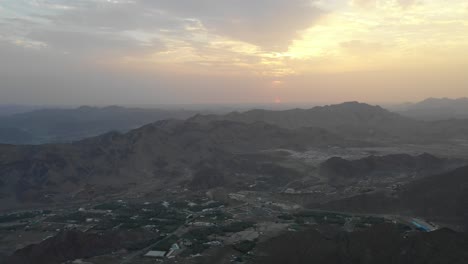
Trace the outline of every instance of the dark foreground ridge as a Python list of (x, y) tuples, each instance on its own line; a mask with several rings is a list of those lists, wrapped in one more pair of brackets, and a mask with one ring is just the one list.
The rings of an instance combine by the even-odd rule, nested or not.
[(447, 229), (443, 229), (429, 233), (407, 233), (401, 230), (396, 225), (382, 224), (363, 231), (348, 233), (341, 232), (334, 234), (322, 233), (314, 229), (302, 232), (292, 232), (275, 238), (258, 246), (259, 255), (266, 255), (257, 259), (254, 263), (269, 264), (281, 264), (285, 263), (304, 264), (314, 263), (327, 264), (369, 264), (373, 263), (386, 264), (406, 264), (423, 263), (427, 264), (446, 263), (460, 264), (468, 262), (468, 238), (466, 234), (457, 233)]
[(468, 228), (468, 167), (462, 167), (450, 172), (427, 177), (414, 181), (391, 195), (380, 193), (365, 194), (356, 196), (346, 199), (333, 201), (321, 207), (332, 210), (338, 210), (351, 211), (364, 213), (406, 213), (416, 215), (437, 221), (449, 222), (461, 226), (466, 229)]

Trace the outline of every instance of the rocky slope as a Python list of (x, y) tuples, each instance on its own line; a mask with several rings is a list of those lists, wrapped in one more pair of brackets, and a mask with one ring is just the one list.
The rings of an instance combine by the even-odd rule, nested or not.
[(332, 158), (322, 163), (319, 168), (319, 173), (329, 179), (331, 184), (335, 186), (348, 186), (362, 180), (369, 180), (377, 182), (389, 178), (400, 178), (415, 179), (423, 176), (432, 175), (462, 166), (465, 163), (461, 161), (442, 159), (438, 158), (429, 154), (424, 154), (416, 156), (412, 156), (407, 154), (395, 154), (384, 156), (371, 156), (356, 160), (348, 160), (337, 157)]
[(429, 98), (425, 100), (414, 104), (412, 104), (397, 110), (402, 115), (417, 119), (430, 121), (453, 119), (468, 119), (468, 98), (448, 99), (450, 98)]
[(88, 137), (95, 136), (112, 131), (119, 131), (124, 132), (159, 120), (175, 118), (176, 119), (186, 119), (197, 113), (194, 111), (129, 108), (114, 106), (100, 108), (83, 106), (75, 109), (45, 109), (5, 116), (0, 116), (0, 143), (9, 144), (36, 144), (74, 141)]
[(390, 112), (380, 107), (356, 102), (349, 102), (344, 104), (315, 107), (307, 110), (301, 109), (297, 109), (282, 111), (254, 110), (242, 113), (236, 112), (225, 115), (197, 115), (190, 120), (196, 122), (207, 122), (215, 120), (232, 120), (232, 121), (249, 123), (261, 121), (286, 128), (317, 127), (323, 128), (346, 137), (365, 139), (385, 139), (411, 141), (443, 140), (449, 138), (467, 138), (468, 124), (468, 120), (455, 120), (443, 122), (430, 122), (420, 121), (405, 117), (395, 113)]
[[(219, 121), (204, 123), (187, 122), (175, 121), (161, 121), (124, 134), (111, 133), (70, 144), (58, 144), (35, 146), (20, 146), (4, 145), (0, 146), (0, 197), (2, 197), (2, 207), (18, 202), (50, 202), (65, 199), (76, 199), (81, 196), (115, 192), (144, 183), (165, 181), (165, 188), (184, 181), (191, 181), (203, 162), (210, 164), (222, 164), (233, 156), (242, 153), (254, 153), (262, 150), (279, 148), (300, 149), (312, 146), (345, 145), (355, 144), (322, 129), (307, 128), (296, 130), (285, 129), (263, 123), (246, 124), (227, 121)], [(195, 186), (207, 186), (195, 179)], [(208, 187), (213, 183), (207, 183)]]
[(323, 209), (371, 213), (382, 213), (415, 215), (444, 223), (450, 223), (457, 226), (461, 229), (468, 229), (468, 167), (462, 167), (449, 172), (431, 176), (420, 179), (406, 185), (400, 190), (390, 195), (385, 193), (376, 193), (360, 195), (342, 200), (335, 201), (321, 206)]
[(151, 241), (152, 237), (141, 230), (130, 232), (118, 231), (110, 231), (102, 233), (87, 233), (75, 230), (64, 231), (37, 244), (30, 245), (22, 249), (17, 250), (14, 254), (5, 260), (4, 264), (58, 264), (79, 259), (83, 259), (105, 254), (108, 254), (118, 250), (135, 247), (139, 244), (143, 244), (147, 241)]
[(368, 264), (372, 263), (391, 264), (406, 264), (423, 263), (427, 264), (448, 263), (458, 264), (467, 263), (468, 259), (468, 238), (466, 234), (453, 232), (447, 229), (443, 229), (429, 233), (415, 233), (407, 234), (396, 226), (385, 224), (375, 226), (366, 230), (349, 233), (340, 232), (334, 235), (328, 235), (315, 230), (289, 233), (275, 238), (258, 246), (259, 255), (263, 256), (256, 259), (250, 263), (266, 263), (270, 264), (289, 263), (301, 264), (310, 263), (333, 264)]

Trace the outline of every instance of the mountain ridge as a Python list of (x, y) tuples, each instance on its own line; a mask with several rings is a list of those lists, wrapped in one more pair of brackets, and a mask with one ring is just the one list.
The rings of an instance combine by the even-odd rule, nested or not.
[(345, 137), (379, 141), (384, 140), (413, 141), (412, 142), (432, 140), (444, 140), (447, 138), (467, 138), (467, 134), (462, 132), (468, 130), (468, 119), (464, 120), (453, 120), (434, 122), (430, 122), (418, 120), (403, 116), (397, 113), (391, 112), (379, 106), (373, 106), (368, 104), (355, 102), (349, 102), (341, 104), (335, 105), (320, 106), (309, 109), (296, 109), (280, 111), (264, 110), (255, 110), (244, 112), (233, 112), (226, 115), (197, 115), (189, 119), (194, 122), (207, 122), (215, 120), (229, 120), (239, 122), (249, 123), (261, 121), (279, 126), (285, 128), (295, 129), (305, 127), (319, 127), (341, 135)]
[(357, 144), (319, 128), (306, 128), (294, 131), (259, 122), (251, 124), (239, 123), (228, 121), (216, 121), (203, 124), (177, 120), (165, 120), (141, 127), (125, 134), (114, 132), (68, 144), (54, 144), (31, 146), (0, 145), (0, 173), (3, 184), (0, 188), (0, 195), (12, 203), (37, 201), (52, 202), (54, 197), (63, 198), (75, 193), (75, 198), (78, 190), (91, 186), (99, 186), (103, 188), (124, 188), (128, 184), (137, 184), (147, 181), (154, 181), (160, 188), (164, 179), (172, 179), (164, 184), (173, 185), (191, 179), (191, 173), (187, 174), (187, 170), (195, 173), (200, 162), (210, 162), (216, 164), (218, 160), (228, 160), (237, 153), (253, 153), (263, 150), (280, 148), (303, 149), (309, 146), (350, 145)]

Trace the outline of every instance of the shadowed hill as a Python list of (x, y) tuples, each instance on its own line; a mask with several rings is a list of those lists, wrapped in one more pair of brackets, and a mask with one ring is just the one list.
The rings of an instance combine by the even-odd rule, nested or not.
[(415, 178), (423, 176), (432, 175), (450, 170), (466, 164), (460, 161), (443, 159), (427, 154), (422, 154), (417, 156), (413, 156), (406, 154), (393, 154), (395, 155), (377, 156), (372, 156), (356, 160), (348, 160), (337, 157), (331, 158), (321, 164), (319, 169), (321, 175), (327, 177), (332, 185), (337, 186), (346, 186), (355, 183), (360, 180), (367, 179), (376, 179), (390, 177), (400, 177)]
[(66, 261), (72, 261), (78, 259), (82, 259), (110, 253), (121, 249), (130, 248), (134, 245), (138, 245), (138, 243), (147, 241), (149, 237), (144, 231), (140, 230), (131, 232), (120, 231), (108, 231), (101, 233), (85, 233), (74, 229), (69, 231), (63, 231), (54, 236), (44, 240), (37, 244), (33, 244), (18, 250), (11, 256), (1, 263), (12, 264), (52, 264), (69, 263)]
[(225, 115), (197, 115), (190, 120), (196, 122), (207, 122), (215, 120), (229, 120), (239, 122), (251, 123), (260, 121), (286, 128), (320, 127), (347, 137), (363, 139), (390, 139), (415, 141), (428, 140), (438, 140), (450, 138), (467, 138), (466, 134), (462, 132), (468, 131), (468, 120), (456, 120), (444, 122), (427, 122), (411, 119), (388, 111), (380, 107), (356, 102), (343, 103), (343, 104), (315, 107), (307, 110), (301, 109), (297, 109), (282, 111), (254, 110), (242, 113), (236, 112)]
[(290, 263), (300, 264), (304, 263), (339, 264), (369, 264), (373, 263), (388, 264), (406, 264), (423, 263), (428, 264), (449, 263), (458, 264), (467, 263), (468, 259), (468, 238), (466, 234), (454, 232), (450, 230), (444, 229), (429, 233), (420, 233), (406, 234), (396, 226), (388, 224), (374, 226), (366, 230), (349, 233), (342, 232), (330, 237), (315, 230), (300, 232), (288, 233), (259, 245), (257, 250), (263, 255), (251, 263), (271, 264)]
[(341, 200), (331, 202), (321, 207), (326, 209), (373, 213), (392, 213), (416, 215), (437, 221), (459, 225), (463, 228), (468, 228), (468, 167), (463, 167), (449, 172), (427, 177), (417, 180), (407, 185), (401, 190), (390, 196), (382, 193), (377, 193), (361, 195)]
[(174, 121), (162, 121), (142, 127), (125, 134), (111, 133), (69, 144), (55, 144), (35, 146), (20, 146), (4, 145), (0, 146), (0, 172), (2, 184), (0, 191), (4, 206), (8, 204), (7, 200), (13, 203), (17, 201), (28, 202), (51, 201), (58, 197), (77, 195), (77, 191), (89, 186), (101, 186), (110, 192), (112, 188), (125, 190), (127, 184), (138, 185), (147, 182), (166, 180), (165, 185), (176, 184), (180, 181), (190, 180), (192, 169), (202, 162), (217, 163), (221, 160), (228, 160), (233, 154), (257, 152), (262, 150), (279, 148), (302, 149), (312, 146), (345, 145), (355, 144), (322, 129), (309, 128), (290, 130), (263, 123), (246, 124), (227, 121), (216, 121), (205, 124), (172, 120)]
[[(193, 111), (132, 108), (128, 108), (116, 106), (103, 107), (103, 108), (83, 106), (75, 109), (45, 109), (11, 115), (9, 116), (0, 117), (0, 143), (15, 144), (36, 144), (58, 142), (67, 142), (81, 139), (109, 132), (114, 130), (124, 132), (159, 120), (168, 119), (185, 119), (197, 113)], [(18, 135), (19, 132), (23, 133)]]
[(436, 120), (459, 119), (468, 119), (468, 98), (448, 99), (450, 98), (429, 98), (425, 100), (418, 103), (412, 104), (408, 106), (403, 109), (397, 110), (402, 115), (417, 119), (426, 120)]

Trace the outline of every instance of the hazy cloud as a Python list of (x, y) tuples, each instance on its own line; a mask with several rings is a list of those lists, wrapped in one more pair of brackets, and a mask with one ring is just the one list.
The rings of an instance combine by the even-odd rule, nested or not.
[(284, 49), (291, 40), (297, 37), (297, 32), (312, 26), (314, 22), (323, 14), (323, 11), (314, 6), (311, 1), (303, 0), (268, 0), (246, 1), (229, 0), (225, 1), (214, 0), (184, 1), (162, 0), (153, 1), (148, 0), (143, 1), (149, 7), (159, 8), (180, 17), (199, 19), (208, 30), (243, 41), (259, 45), (266, 48), (280, 49)]
[(285, 49), (290, 42), (297, 36), (298, 32), (311, 26), (323, 13), (308, 0), (268, 0), (246, 1), (228, 0), (224, 1), (214, 0), (200, 0), (196, 1), (186, 0), (179, 1), (169, 0), (151, 0), (117, 1), (89, 0), (59, 1), (44, 0), (28, 1), (20, 0), (22, 9), (42, 9), (43, 12), (30, 11), (28, 15), (48, 20), (53, 26), (62, 29), (69, 29), (86, 28), (93, 31), (97, 30), (117, 32), (128, 31), (142, 31), (148, 34), (161, 34), (168, 31), (177, 32), (183, 37), (187, 19), (199, 21), (208, 32), (261, 46), (266, 49)]
[(398, 6), (402, 8), (406, 8), (411, 6), (417, 3), (417, 0), (352, 0), (350, 1), (351, 5), (356, 6), (362, 8), (374, 8), (378, 6), (387, 6), (391, 5)]
[(140, 53), (153, 52), (164, 50), (165, 47), (163, 43), (155, 39), (150, 42), (140, 43), (131, 38), (122, 36), (118, 34), (106, 33), (61, 31), (54, 31), (36, 31), (26, 36), (29, 38), (47, 44), (47, 46), (57, 52), (62, 52), (66, 54), (72, 54), (82, 56), (92, 56), (96, 57), (112, 55), (128, 55), (136, 52)]
[[(436, 0), (187, 0), (0, 0), (0, 103), (42, 102), (47, 103), (79, 103), (198, 102), (232, 102), (272, 100), (278, 95), (285, 100), (306, 100), (315, 96), (323, 88), (323, 93), (318, 95), (337, 98), (337, 94), (364, 98), (370, 93), (375, 98), (390, 98), (394, 88), (380, 78), (357, 89), (356, 83), (375, 77), (375, 71), (383, 71), (388, 78), (399, 79), (403, 74), (409, 83), (403, 87), (421, 94), (430, 86), (432, 91), (454, 96), (466, 93), (466, 73), (450, 74), (453, 69), (465, 69), (468, 39), (465, 34), (468, 23), (467, 5), (465, 0), (444, 1)], [(434, 83), (425, 81), (425, 75), (436, 76), (440, 71), (444, 81), (457, 80), (437, 91)], [(281, 85), (272, 91), (272, 81), (281, 81)], [(345, 81), (338, 80), (343, 72), (349, 72)], [(355, 86), (346, 89), (354, 80)], [(301, 75), (314, 77), (301, 79)]]
[(376, 42), (367, 42), (359, 40), (350, 40), (352, 41), (341, 42), (340, 45), (343, 48), (352, 53), (369, 53), (381, 50), (385, 47), (380, 43)]

